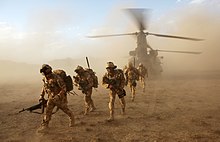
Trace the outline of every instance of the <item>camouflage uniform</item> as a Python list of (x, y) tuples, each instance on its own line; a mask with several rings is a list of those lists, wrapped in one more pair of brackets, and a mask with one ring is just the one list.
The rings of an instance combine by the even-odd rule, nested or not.
[(147, 75), (148, 78), (148, 73), (146, 67), (145, 69), (145, 65), (144, 67), (142, 63), (140, 63), (137, 69), (138, 69), (138, 70), (140, 74), (139, 79), (142, 85), (143, 91), (144, 93), (145, 91), (145, 76)]
[(125, 85), (125, 80), (123, 72), (121, 69), (116, 69), (117, 67), (112, 62), (108, 62), (107, 65), (106, 70), (107, 68), (107, 74), (106, 72), (102, 79), (102, 83), (106, 88), (110, 89), (110, 94), (109, 92), (110, 99), (109, 104), (110, 114), (109, 121), (114, 120), (114, 104), (116, 95), (117, 93), (120, 100), (120, 102), (122, 109), (122, 114), (125, 114), (125, 101), (124, 97), (126, 94), (125, 90), (123, 89)]
[(92, 93), (93, 85), (93, 79), (91, 75), (85, 70), (80, 66), (76, 66), (78, 67), (75, 70), (75, 71), (77, 74), (78, 75), (74, 76), (74, 80), (76, 84), (77, 85), (79, 86), (79, 90), (82, 90), (82, 93), (86, 95), (84, 97), (85, 105), (85, 110), (84, 115), (85, 115), (90, 111), (92, 111), (96, 109), (94, 105), (94, 103), (91, 97)]
[(124, 74), (127, 69), (128, 68), (126, 64), (123, 69), (123, 72)]
[[(62, 78), (52, 72), (52, 68), (48, 65), (44, 64), (41, 69), (40, 72), (44, 74), (43, 83), (42, 93), (41, 94), (40, 99), (44, 97), (45, 94), (48, 94), (48, 99), (47, 103), (46, 112), (44, 116), (43, 121), (41, 125), (42, 126), (40, 130), (42, 130), (48, 127), (49, 121), (51, 120), (52, 112), (55, 106), (60, 109), (69, 116), (70, 120), (70, 125), (68, 126), (72, 127), (74, 124), (74, 116), (70, 109), (68, 108), (67, 103), (66, 86)], [(43, 70), (48, 70), (46, 71)], [(49, 74), (48, 72), (49, 70)]]
[(129, 63), (128, 67), (125, 71), (126, 81), (126, 85), (128, 84), (130, 88), (132, 97), (132, 101), (134, 101), (136, 88), (137, 83), (135, 82), (139, 80), (139, 71), (134, 67), (133, 67), (132, 63)]

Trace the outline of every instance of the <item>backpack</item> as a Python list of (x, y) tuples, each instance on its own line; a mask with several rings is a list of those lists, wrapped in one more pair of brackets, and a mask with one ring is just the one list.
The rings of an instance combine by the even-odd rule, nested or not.
[(56, 70), (55, 70), (52, 72), (59, 76), (63, 79), (66, 86), (67, 92), (69, 92), (73, 90), (73, 83), (72, 79), (70, 75), (67, 76), (65, 71), (60, 69)]
[(89, 73), (91, 76), (93, 80), (93, 86), (91, 87), (98, 88), (98, 77), (97, 77), (95, 72), (91, 69), (87, 69), (89, 68), (85, 69), (85, 71)]
[(116, 69), (117, 71), (120, 75), (121, 77), (122, 75), (122, 79), (125, 80), (124, 71), (121, 69)]

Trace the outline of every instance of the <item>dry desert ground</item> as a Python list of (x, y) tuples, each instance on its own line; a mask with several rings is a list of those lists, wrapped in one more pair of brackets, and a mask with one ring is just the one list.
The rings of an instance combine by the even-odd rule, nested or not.
[(68, 95), (69, 104), (69, 108), (74, 112), (76, 120), (76, 125), (72, 128), (68, 127), (68, 118), (61, 110), (54, 114), (51, 121), (49, 130), (44, 133), (35, 132), (40, 125), (42, 119), (42, 115), (27, 112), (17, 113), (23, 108), (28, 107), (38, 103), (38, 99), (41, 88), (42, 82), (30, 83), (5, 83), (0, 85), (0, 140), (3, 142), (118, 142), (177, 142), (206, 142), (211, 141), (215, 142), (220, 141), (220, 71), (207, 71), (205, 72), (191, 72), (175, 74), (163, 76), (159, 79), (147, 80), (147, 88), (144, 94), (139, 85), (137, 88), (137, 94), (134, 102), (131, 102), (129, 88), (126, 87), (127, 94), (126, 98), (126, 115), (121, 115), (120, 105), (117, 98), (115, 105), (115, 121), (111, 122), (106, 121), (109, 115), (108, 106), (108, 91), (101, 86), (96, 90), (93, 91), (93, 99), (97, 108), (95, 111), (86, 116), (83, 115), (83, 94), (76, 89), (74, 89), (78, 94), (78, 96)]

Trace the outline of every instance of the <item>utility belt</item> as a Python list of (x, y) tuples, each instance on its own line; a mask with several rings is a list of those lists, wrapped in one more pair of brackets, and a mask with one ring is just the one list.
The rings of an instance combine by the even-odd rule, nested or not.
[(109, 90), (115, 91), (118, 95), (119, 98), (124, 98), (122, 97), (126, 96), (126, 92), (125, 89), (120, 89), (119, 87), (115, 88), (115, 87)]
[(122, 90), (120, 89), (116, 90), (117, 93), (119, 98), (124, 98), (122, 97), (126, 96), (126, 92), (123, 88)]

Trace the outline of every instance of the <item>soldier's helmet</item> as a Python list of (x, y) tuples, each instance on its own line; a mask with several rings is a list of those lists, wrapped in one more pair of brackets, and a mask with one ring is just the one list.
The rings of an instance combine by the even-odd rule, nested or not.
[(144, 65), (141, 63), (139, 63), (139, 67), (142, 67)]
[(52, 67), (47, 64), (43, 64), (40, 70), (40, 73), (44, 73), (45, 71), (48, 72), (52, 72)]
[(78, 73), (82, 71), (84, 71), (83, 67), (78, 65), (76, 69), (74, 70), (77, 74)]
[(116, 64), (115, 66), (113, 62), (107, 62), (107, 64), (106, 69), (113, 68), (113, 69), (117, 68)]
[(133, 66), (132, 62), (129, 62), (128, 64), (128, 68), (134, 67)]

